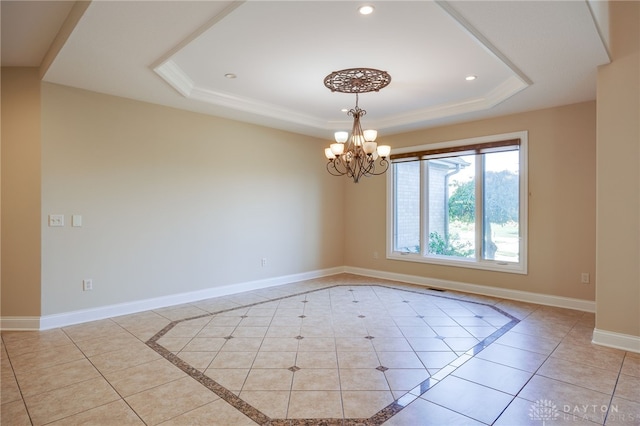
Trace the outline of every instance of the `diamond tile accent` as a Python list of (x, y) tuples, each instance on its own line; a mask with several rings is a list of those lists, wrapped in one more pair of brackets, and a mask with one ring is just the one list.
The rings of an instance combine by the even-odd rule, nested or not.
[(366, 339), (367, 339), (371, 340), (375, 338), (376, 337), (372, 336), (369, 335), (364, 337)]
[(300, 340), (304, 339), (304, 337), (299, 335), (295, 337), (295, 339)]
[(234, 338), (235, 337), (230, 335), (223, 338), (226, 340), (229, 340)]
[(300, 370), (300, 367), (298, 367), (294, 365), (294, 366), (288, 368), (287, 370), (294, 372), (296, 372)]
[(383, 372), (387, 371), (388, 370), (390, 369), (384, 366), (379, 366), (375, 368), (377, 369), (376, 370)]

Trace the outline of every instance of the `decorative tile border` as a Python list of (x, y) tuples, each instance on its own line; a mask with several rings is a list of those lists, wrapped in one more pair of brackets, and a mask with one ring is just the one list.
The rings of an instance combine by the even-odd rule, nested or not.
[[(146, 342), (148, 346), (184, 372), (206, 387), (232, 406), (257, 423), (266, 426), (377, 426), (387, 421), (464, 363), (480, 352), (520, 322), (518, 319), (501, 309), (487, 303), (463, 299), (441, 294), (445, 292), (430, 289), (420, 290), (414, 288), (408, 289), (395, 287), (388, 285), (358, 283), (356, 284), (337, 284), (258, 302), (173, 321), (162, 329)], [(503, 326), (442, 368), (435, 374), (428, 378), (393, 402), (368, 418), (320, 419), (273, 419), (249, 404), (236, 395), (159, 344), (158, 340), (180, 323), (245, 308), (257, 306), (267, 303), (340, 287), (377, 287), (418, 294), (425, 296), (443, 299), (447, 299), (463, 303), (488, 307), (511, 320)], [(300, 369), (294, 365), (288, 369), (294, 372)], [(378, 371), (385, 371), (387, 367), (379, 366)], [(367, 339), (374, 339), (374, 336), (366, 336)], [(295, 338), (301, 341), (302, 335)], [(404, 304), (411, 302), (403, 299)], [(224, 338), (231, 339), (233, 335)]]

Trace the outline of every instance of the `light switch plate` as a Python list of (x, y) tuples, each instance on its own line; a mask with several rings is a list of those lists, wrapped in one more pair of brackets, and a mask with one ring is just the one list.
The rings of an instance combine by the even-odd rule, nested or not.
[(72, 215), (72, 227), (81, 227), (82, 225), (82, 216), (80, 215)]

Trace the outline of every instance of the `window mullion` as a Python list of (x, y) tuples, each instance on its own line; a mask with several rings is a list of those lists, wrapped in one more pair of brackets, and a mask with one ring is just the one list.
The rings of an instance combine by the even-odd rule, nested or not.
[(420, 174), (420, 219), (421, 241), (421, 256), (427, 256), (429, 252), (429, 208), (427, 188), (429, 188), (428, 182), (429, 170), (428, 161), (421, 161)]
[(483, 259), (484, 247), (484, 240), (483, 236), (484, 224), (484, 199), (483, 195), (484, 181), (484, 155), (480, 154), (475, 156), (475, 237), (475, 248), (476, 246), (475, 257), (476, 261), (480, 261)]

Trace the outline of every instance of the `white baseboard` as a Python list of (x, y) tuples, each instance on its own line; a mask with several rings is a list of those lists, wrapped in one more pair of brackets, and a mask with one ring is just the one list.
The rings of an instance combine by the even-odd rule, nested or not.
[(24, 317), (19, 317), (0, 317), (0, 330), (23, 331), (32, 331), (40, 329), (40, 321), (41, 317), (34, 316)]
[(601, 330), (595, 328), (593, 333), (592, 342), (599, 345), (640, 353), (640, 336), (636, 336)]
[[(327, 269), (211, 288), (202, 290), (112, 305), (38, 317), (0, 317), (0, 330), (44, 330), (124, 315), (217, 297), (270, 287), (347, 272), (357, 275), (373, 277), (450, 290), (558, 307), (590, 312), (595, 312), (595, 302), (586, 300), (562, 297), (453, 281), (353, 267), (338, 267)], [(604, 337), (599, 340), (610, 341), (612, 336)]]
[(333, 268), (283, 276), (254, 281), (228, 285), (224, 286), (154, 298), (112, 305), (38, 317), (0, 317), (0, 330), (30, 331), (44, 330), (61, 327), (118, 316), (167, 307), (186, 303), (190, 303), (210, 298), (223, 296), (260, 289), (338, 274), (344, 272), (344, 267)]
[(594, 301), (556, 296), (516, 290), (493, 287), (467, 283), (410, 275), (394, 273), (382, 271), (350, 267), (346, 267), (345, 272), (359, 275), (404, 282), (419, 285), (488, 296), (544, 305), (577, 310), (594, 313), (596, 306)]

